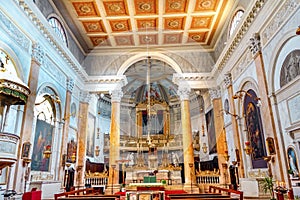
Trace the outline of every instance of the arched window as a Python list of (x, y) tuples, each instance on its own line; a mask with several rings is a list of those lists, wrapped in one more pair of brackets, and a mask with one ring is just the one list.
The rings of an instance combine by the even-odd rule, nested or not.
[(231, 37), (240, 21), (244, 13), (244, 11), (242, 10), (238, 10), (233, 17), (231, 23), (230, 22), (229, 33), (229, 37)]
[(63, 41), (67, 46), (67, 41), (66, 34), (65, 30), (60, 21), (55, 17), (50, 17), (48, 20), (49, 23), (54, 30)]

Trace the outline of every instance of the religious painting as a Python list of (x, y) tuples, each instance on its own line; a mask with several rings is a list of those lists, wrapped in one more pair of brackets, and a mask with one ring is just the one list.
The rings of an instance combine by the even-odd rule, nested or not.
[(0, 185), (6, 185), (7, 184), (8, 172), (8, 167), (6, 167), (0, 170)]
[(22, 149), (21, 157), (22, 159), (25, 158), (29, 158), (29, 156), (31, 144), (30, 142), (25, 142), (24, 144), (23, 142)]
[(292, 148), (288, 148), (287, 152), (288, 156), (289, 170), (289, 174), (290, 174), (294, 177), (299, 177), (299, 175), (298, 160), (295, 152), (296, 151)]
[(149, 193), (142, 193), (138, 195), (139, 198), (137, 199), (142, 200), (151, 200), (151, 194)]
[(216, 135), (215, 133), (214, 118), (213, 109), (211, 109), (211, 110), (207, 112), (205, 116), (206, 120), (207, 131), (209, 148), (209, 154), (212, 154), (217, 153)]
[(270, 155), (272, 155), (276, 154), (275, 146), (274, 141), (274, 139), (270, 137), (269, 136), (266, 140), (267, 144), (267, 147)]
[(87, 140), (86, 151), (86, 155), (90, 157), (93, 157), (94, 155), (94, 148), (95, 132), (95, 116), (94, 116), (90, 114), (89, 113), (88, 120)]
[(74, 138), (73, 138), (68, 142), (67, 147), (67, 152), (66, 161), (69, 162), (74, 163), (76, 162), (76, 158), (77, 144)]
[(248, 139), (250, 143), (250, 145), (253, 151), (252, 150), (251, 158), (253, 166), (253, 168), (267, 168), (267, 164), (265, 160), (263, 159), (266, 155), (266, 149), (264, 141), (262, 124), (260, 112), (259, 108), (257, 105), (257, 97), (254, 91), (252, 90), (248, 90), (244, 100), (244, 108), (246, 127), (248, 135)]
[(50, 159), (45, 157), (44, 157), (43, 153), (46, 147), (51, 150), (52, 142), (52, 138), (54, 126), (42, 120), (37, 119), (35, 135), (33, 148), (32, 157), (31, 169), (34, 171), (49, 171), (49, 167)]

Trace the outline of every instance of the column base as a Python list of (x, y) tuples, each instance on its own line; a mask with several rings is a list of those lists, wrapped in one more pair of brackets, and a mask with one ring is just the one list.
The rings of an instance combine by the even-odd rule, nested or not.
[(189, 183), (185, 183), (183, 187), (183, 190), (189, 193), (199, 193), (199, 188), (196, 184), (192, 184), (192, 185)]

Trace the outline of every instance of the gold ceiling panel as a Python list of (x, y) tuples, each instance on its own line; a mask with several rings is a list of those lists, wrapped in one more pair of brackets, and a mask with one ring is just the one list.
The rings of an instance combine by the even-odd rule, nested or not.
[(131, 31), (130, 21), (129, 19), (125, 20), (127, 19), (123, 20), (109, 20), (111, 28), (112, 31), (117, 32), (126, 32)]
[(90, 39), (92, 42), (94, 46), (110, 46), (110, 43), (107, 36), (96, 36), (94, 37), (90, 37)]
[(135, 7), (135, 11), (136, 15), (143, 15), (158, 14), (157, 11), (157, 0), (134, 0)]
[(102, 21), (83, 21), (82, 23), (87, 33), (103, 32), (106, 32), (103, 27), (103, 25)]
[(182, 34), (180, 33), (176, 33), (174, 34), (164, 34), (164, 44), (180, 44), (182, 40)]
[(204, 43), (206, 40), (207, 36), (207, 32), (198, 32), (196, 33), (189, 33), (188, 40), (187, 42), (190, 43), (196, 42), (200, 43)]
[(116, 36), (114, 37), (117, 45), (124, 46), (130, 46), (134, 45), (133, 35), (123, 35), (119, 36)]
[(121, 0), (117, 1), (105, 1), (103, 2), (107, 16), (115, 16), (124, 15), (128, 15), (128, 13), (126, 7), (126, 2), (125, 4), (124, 0)]
[(137, 19), (136, 21), (137, 27), (139, 31), (152, 31), (157, 29), (158, 25), (158, 19), (156, 18), (151, 19), (147, 18), (148, 19)]
[(193, 17), (191, 25), (191, 29), (196, 29), (207, 28), (211, 27), (212, 18), (211, 16), (207, 16), (205, 17)]
[(148, 45), (146, 44), (151, 45), (155, 45), (159, 44), (157, 42), (157, 34), (153, 35), (150, 34), (146, 35), (139, 35), (139, 40), (141, 45)]
[(196, 2), (195, 11), (216, 11), (217, 5), (218, 7), (219, 0), (197, 0)]
[(164, 30), (183, 30), (184, 28), (184, 17), (180, 17), (182, 18), (165, 18), (164, 20), (165, 24), (164, 22), (164, 28), (165, 26)]
[(78, 28), (78, 32), (84, 40), (89, 49), (96, 47), (103, 48), (103, 49), (112, 47), (117, 48), (126, 48), (130, 47), (135, 48), (139, 45), (143, 46), (147, 44), (145, 35), (148, 35), (148, 44), (153, 45), (169, 47), (177, 45), (203, 45), (212, 48), (220, 31), (219, 24), (223, 25), (226, 17), (227, 13), (223, 12), (230, 0), (62, 0), (67, 8), (75, 26)]
[(87, 2), (72, 2), (73, 5), (75, 9), (78, 16), (81, 17), (95, 17), (99, 16), (99, 13), (95, 1), (91, 1)]
[(166, 0), (165, 3), (166, 7), (165, 8), (165, 13), (182, 13), (186, 12), (187, 6), (187, 0)]

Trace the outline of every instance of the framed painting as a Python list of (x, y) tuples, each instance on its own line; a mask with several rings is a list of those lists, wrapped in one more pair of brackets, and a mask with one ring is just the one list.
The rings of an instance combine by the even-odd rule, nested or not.
[(267, 143), (267, 147), (270, 155), (272, 155), (276, 154), (275, 146), (274, 141), (275, 140), (271, 137), (268, 137), (266, 140)]
[(29, 156), (31, 144), (30, 142), (25, 142), (24, 144), (23, 142), (22, 149), (21, 157), (22, 159), (25, 158), (29, 158)]

